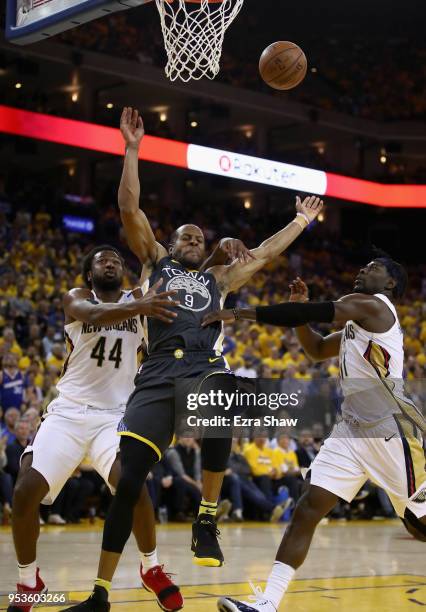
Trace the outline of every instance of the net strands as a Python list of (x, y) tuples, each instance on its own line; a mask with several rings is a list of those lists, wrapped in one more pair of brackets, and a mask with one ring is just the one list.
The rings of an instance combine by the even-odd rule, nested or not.
[(183, 0), (155, 0), (159, 11), (166, 52), (168, 59), (165, 71), (168, 78), (172, 81), (179, 79), (185, 82), (192, 80), (200, 80), (203, 76), (213, 80), (220, 70), (220, 62), (224, 37), (226, 31), (241, 9), (245, 0), (229, 0), (217, 1), (212, 3), (207, 0), (202, 0), (197, 3), (190, 3)]

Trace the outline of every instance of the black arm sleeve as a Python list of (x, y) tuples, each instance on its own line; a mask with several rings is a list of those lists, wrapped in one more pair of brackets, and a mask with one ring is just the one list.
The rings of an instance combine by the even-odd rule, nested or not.
[(329, 323), (333, 321), (335, 314), (335, 307), (333, 302), (303, 303), (290, 302), (270, 306), (256, 307), (256, 322), (272, 325), (288, 327), (296, 327), (304, 325), (310, 322)]

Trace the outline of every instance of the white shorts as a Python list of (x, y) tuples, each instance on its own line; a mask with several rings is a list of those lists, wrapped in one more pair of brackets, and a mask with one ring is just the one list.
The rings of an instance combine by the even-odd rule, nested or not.
[(390, 417), (374, 427), (353, 426), (344, 421), (339, 422), (334, 428), (330, 437), (326, 439), (317, 456), (310, 467), (311, 477), (311, 484), (324, 488), (348, 502), (352, 500), (368, 479), (387, 492), (398, 515), (403, 518), (407, 508), (418, 518), (426, 516), (426, 480), (425, 457), (421, 435), (416, 437), (413, 432), (413, 425), (403, 418), (397, 419)]
[(107, 409), (100, 409), (80, 404), (60, 396), (49, 404), (47, 411), (31, 445), (27, 446), (23, 455), (32, 452), (32, 467), (40, 473), (46, 480), (49, 486), (49, 492), (41, 503), (52, 504), (77, 467), (88, 457), (92, 465), (109, 486), (108, 480), (111, 469), (117, 455), (120, 440), (117, 434), (117, 427), (123, 415), (123, 410), (119, 408), (111, 410)]

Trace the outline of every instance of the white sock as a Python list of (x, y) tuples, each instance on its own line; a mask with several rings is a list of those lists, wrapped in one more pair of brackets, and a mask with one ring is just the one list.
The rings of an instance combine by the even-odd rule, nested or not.
[(31, 563), (26, 565), (22, 565), (18, 564), (19, 583), (32, 588), (36, 587), (36, 578), (37, 564), (36, 560)]
[(292, 567), (281, 562), (275, 561), (272, 571), (268, 579), (264, 594), (265, 599), (270, 600), (276, 608), (277, 610), (284, 595), (288, 588), (289, 584), (294, 577), (295, 571)]
[(141, 559), (142, 563), (143, 571), (145, 573), (154, 567), (159, 565), (157, 549), (153, 549), (155, 550), (150, 553), (146, 553), (140, 552)]

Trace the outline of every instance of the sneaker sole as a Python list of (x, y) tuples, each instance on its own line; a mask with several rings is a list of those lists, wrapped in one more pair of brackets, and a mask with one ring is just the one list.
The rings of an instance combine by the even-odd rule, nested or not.
[(178, 612), (178, 611), (183, 609), (183, 606), (182, 606), (178, 608), (174, 608), (172, 609), (164, 607), (162, 603), (159, 600), (157, 596), (154, 591), (149, 588), (144, 582), (142, 578), (142, 585), (145, 590), (150, 593), (155, 595), (158, 606), (165, 612)]
[(239, 612), (237, 607), (233, 604), (227, 600), (223, 598), (220, 598), (217, 603), (217, 607), (219, 611), (220, 612)]
[(225, 562), (218, 559), (212, 558), (199, 558), (194, 556), (193, 559), (193, 564), (194, 564), (201, 567), (222, 567), (224, 563)]

